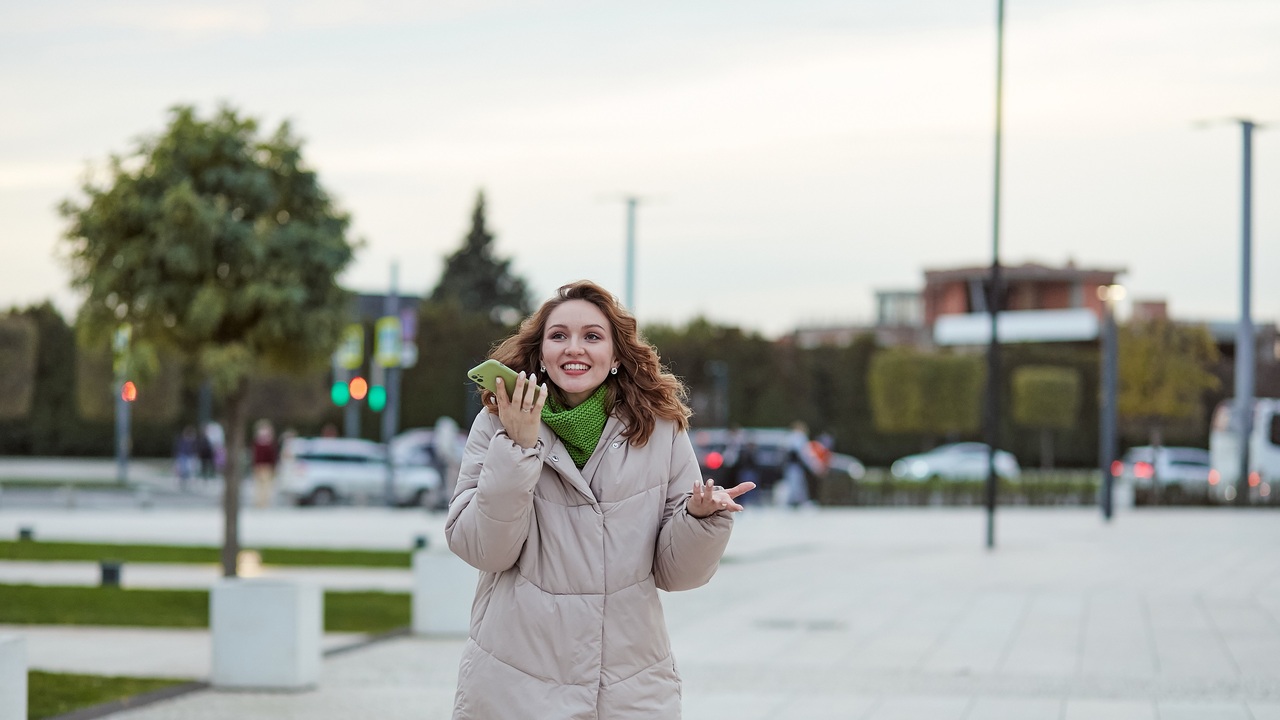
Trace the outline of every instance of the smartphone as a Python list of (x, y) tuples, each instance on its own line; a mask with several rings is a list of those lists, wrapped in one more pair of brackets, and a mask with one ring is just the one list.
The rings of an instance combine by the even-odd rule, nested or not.
[(512, 398), (517, 379), (517, 373), (497, 360), (489, 359), (469, 370), (467, 374), (469, 378), (483, 388), (492, 392), (497, 393), (496, 379), (501, 377), (505, 387), (508, 400)]

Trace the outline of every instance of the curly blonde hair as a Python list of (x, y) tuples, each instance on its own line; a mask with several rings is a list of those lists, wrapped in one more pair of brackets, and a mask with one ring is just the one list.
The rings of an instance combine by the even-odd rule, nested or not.
[[(618, 374), (606, 376), (606, 410), (624, 419), (628, 426), (622, 435), (634, 446), (645, 446), (659, 418), (673, 421), (681, 431), (687, 429), (691, 410), (686, 404), (687, 390), (682, 382), (662, 366), (656, 349), (641, 336), (635, 319), (612, 294), (593, 282), (583, 280), (564, 285), (534, 313), (523, 321), (515, 333), (497, 345), (490, 356), (518, 372), (532, 373), (539, 370), (543, 337), (549, 315), (560, 305), (571, 300), (584, 300), (596, 306), (606, 317), (611, 329), (615, 356), (619, 362)], [(565, 394), (548, 378), (544, 378), (552, 397), (561, 404), (565, 405)], [(493, 392), (482, 392), (482, 403), (493, 412), (497, 412)]]

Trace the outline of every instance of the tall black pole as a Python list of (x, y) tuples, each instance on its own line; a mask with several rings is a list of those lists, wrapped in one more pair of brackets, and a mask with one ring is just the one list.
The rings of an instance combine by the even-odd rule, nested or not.
[(1100, 397), (1100, 418), (1099, 459), (1102, 481), (1100, 503), (1104, 520), (1111, 521), (1113, 514), (1114, 478), (1112, 468), (1117, 452), (1116, 442), (1117, 410), (1116, 406), (1118, 369), (1117, 364), (1117, 335), (1114, 311), (1116, 288), (1103, 286), (1099, 291), (1103, 304), (1103, 319), (1100, 348), (1102, 367)]
[(996, 114), (995, 121), (992, 252), (991, 273), (987, 298), (991, 329), (988, 351), (986, 401), (986, 438), (989, 448), (986, 488), (986, 547), (991, 550), (995, 544), (995, 513), (997, 501), (997, 480), (995, 460), (999, 434), (999, 393), (1000, 371), (998, 317), (1003, 295), (1000, 268), (1000, 210), (1001, 188), (1002, 112), (1004, 2), (997, 0)]
[(1248, 480), (1250, 461), (1249, 457), (1254, 405), (1255, 338), (1251, 314), (1251, 260), (1252, 210), (1251, 206), (1252, 182), (1252, 134), (1255, 124), (1248, 119), (1241, 119), (1242, 135), (1242, 209), (1241, 232), (1241, 308), (1236, 340), (1235, 383), (1237, 426), (1239, 430), (1239, 469), (1236, 504), (1246, 505), (1250, 502)]

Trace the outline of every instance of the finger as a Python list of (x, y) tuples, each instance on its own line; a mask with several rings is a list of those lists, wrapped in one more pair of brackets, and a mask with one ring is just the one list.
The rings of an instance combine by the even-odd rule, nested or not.
[(540, 416), (547, 397), (547, 387), (545, 381), (539, 388), (539, 392), (538, 392), (534, 402), (534, 413)]
[(505, 386), (504, 380), (500, 377), (495, 379), (495, 382), (497, 390), (494, 395), (496, 404), (500, 412), (501, 412), (510, 404)]
[(729, 496), (731, 498), (735, 498), (755, 488), (756, 484), (753, 482), (748, 481), (740, 484), (725, 491)]
[(532, 411), (534, 405), (536, 400), (538, 387), (536, 374), (530, 373), (525, 389), (525, 394), (523, 406)]

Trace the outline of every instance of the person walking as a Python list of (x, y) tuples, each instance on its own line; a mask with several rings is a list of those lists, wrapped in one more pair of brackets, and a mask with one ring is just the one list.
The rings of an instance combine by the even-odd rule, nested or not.
[(215, 474), (220, 475), (225, 467), (226, 459), (226, 450), (225, 433), (222, 425), (216, 421), (210, 420), (204, 427), (204, 432), (213, 456), (213, 469)]
[(753, 488), (748, 482), (727, 490), (703, 482), (687, 429), (690, 413), (681, 381), (662, 369), (657, 352), (639, 336), (636, 321), (609, 292), (586, 280), (563, 286), (490, 355), (518, 372), (514, 387), (482, 392), (484, 408), (472, 424), (444, 530), (451, 550), (480, 571), (468, 640), (463, 648), (453, 714), (454, 720), (577, 718), (602, 720), (681, 717), (680, 682), (657, 592), (687, 590), (709, 583), (727, 546), (739, 497)]
[(181, 489), (186, 489), (188, 483), (194, 475), (199, 451), (197, 433), (194, 426), (189, 425), (184, 427), (174, 443), (175, 472)]
[(782, 495), (782, 502), (792, 508), (807, 507), (811, 505), (808, 477), (811, 473), (817, 474), (817, 463), (812, 454), (807, 425), (802, 421), (795, 421), (791, 426), (791, 430), (787, 440), (786, 455), (783, 465), (782, 479), (778, 488)]
[(278, 454), (274, 430), (270, 420), (261, 419), (256, 422), (252, 451), (253, 476), (254, 480), (254, 501), (257, 508), (265, 508), (271, 504), (274, 490), (274, 477)]

